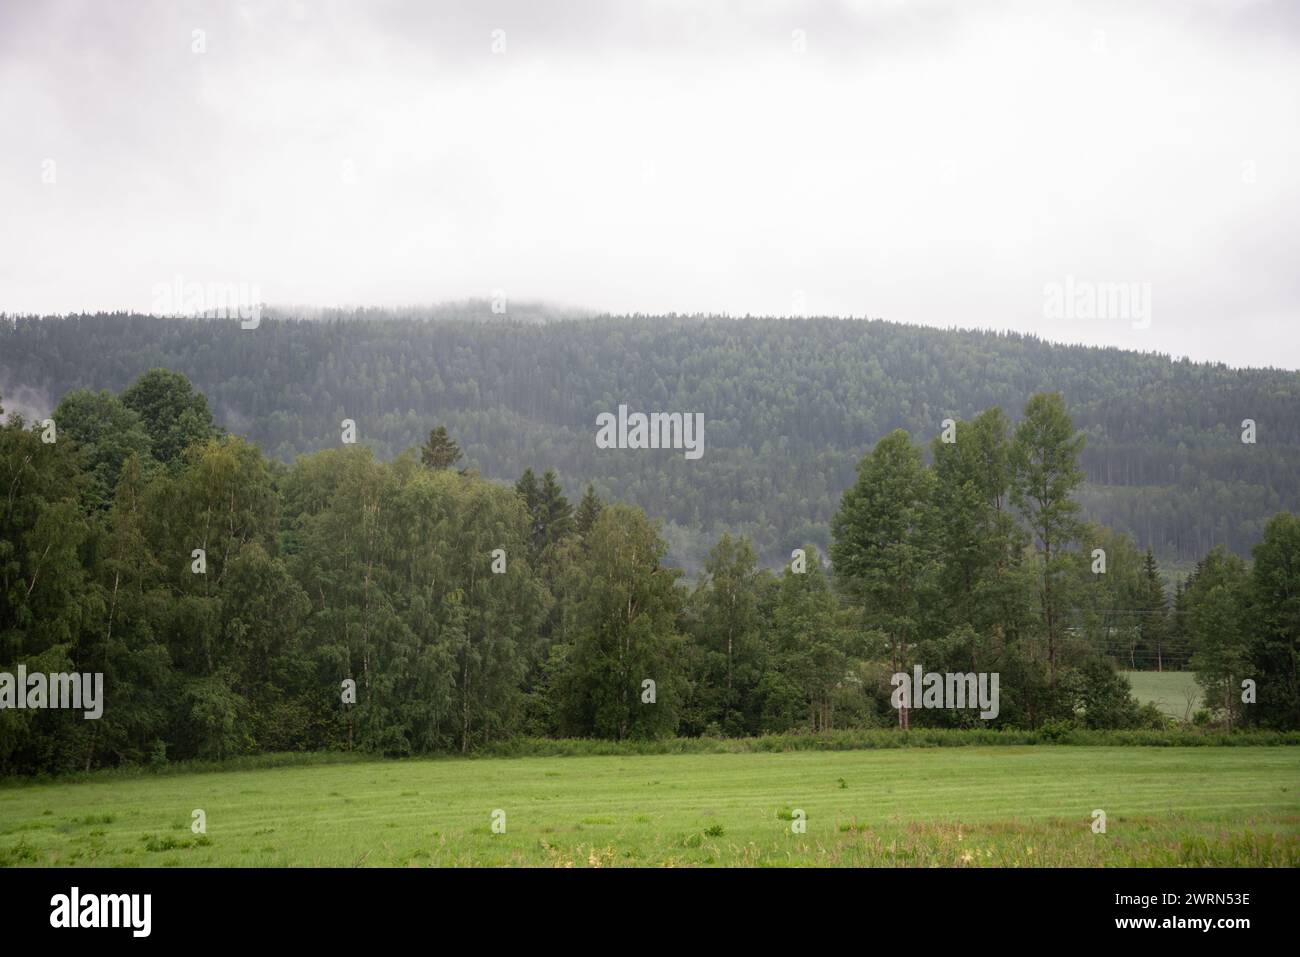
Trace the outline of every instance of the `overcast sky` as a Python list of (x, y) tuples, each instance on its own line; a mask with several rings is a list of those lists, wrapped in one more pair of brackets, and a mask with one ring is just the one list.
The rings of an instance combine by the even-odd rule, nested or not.
[[(0, 4), (0, 312), (150, 309), (160, 282), (255, 283), (266, 302), (326, 305), (404, 304), (505, 294), (610, 311), (854, 315), (916, 323), (996, 328), (1249, 365), (1300, 367), (1300, 123), (1300, 4), (1254, 0), (1087, 3), (894, 0), (835, 3), (585, 2), (53, 2)], [(1053, 318), (1045, 291), (1069, 283), (1149, 283), (1151, 320)]]

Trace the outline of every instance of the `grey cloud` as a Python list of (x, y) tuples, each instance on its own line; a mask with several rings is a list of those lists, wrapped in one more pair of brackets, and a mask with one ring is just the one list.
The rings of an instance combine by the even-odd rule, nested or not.
[[(325, 306), (382, 305), (507, 294), (612, 310), (789, 314), (798, 295), (812, 312), (1009, 329), (1245, 364), (1300, 365), (1295, 272), (1300, 18), (1295, 4), (1264, 2), (969, 2), (925, 0), (850, 3), (526, 2), (100, 3), (56, 0), (0, 6), (0, 209), (0, 312), (149, 307), (153, 286), (174, 280), (259, 283), (268, 300)], [(1041, 286), (1069, 275), (1095, 281), (1150, 281), (1155, 312), (1150, 330), (1044, 319)], [(491, 30), (506, 30), (508, 54), (491, 54)], [(190, 52), (193, 29), (206, 30), (207, 53)], [(793, 29), (807, 31), (807, 54), (791, 51)], [(56, 162), (57, 184), (41, 183), (44, 161)]]

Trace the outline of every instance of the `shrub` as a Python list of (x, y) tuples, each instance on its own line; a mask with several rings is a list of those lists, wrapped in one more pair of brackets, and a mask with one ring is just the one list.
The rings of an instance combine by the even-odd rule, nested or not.
[(1072, 721), (1061, 719), (1049, 719), (1038, 729), (1042, 740), (1049, 743), (1062, 742), (1071, 736), (1075, 729)]

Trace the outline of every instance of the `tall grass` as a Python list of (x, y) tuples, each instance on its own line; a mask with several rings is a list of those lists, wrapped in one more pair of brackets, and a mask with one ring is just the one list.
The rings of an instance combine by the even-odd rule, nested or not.
[(457, 753), (432, 754), (407, 758), (389, 758), (368, 752), (288, 752), (241, 756), (220, 760), (196, 760), (156, 766), (135, 765), (56, 776), (0, 777), (0, 788), (43, 783), (180, 774), (210, 773), (393, 760), (463, 760), (478, 757), (559, 757), (733, 753), (776, 753), (798, 751), (841, 751), (910, 748), (945, 748), (975, 746), (1091, 746), (1181, 747), (1300, 746), (1300, 731), (1283, 732), (1251, 730), (1228, 732), (1182, 728), (1171, 730), (1089, 730), (1057, 726), (1033, 730), (1002, 729), (920, 729), (905, 731), (878, 728), (834, 731), (812, 734), (774, 734), (748, 738), (674, 738), (615, 741), (598, 739), (517, 737), (483, 744), (468, 756)]
[(921, 729), (906, 731), (879, 728), (823, 732), (818, 734), (777, 734), (748, 738), (673, 738), (632, 741), (577, 739), (516, 738), (489, 743), (478, 750), (479, 755), (499, 757), (783, 752), (982, 746), (1139, 746), (1143, 747), (1232, 746), (1300, 746), (1300, 732), (1240, 731), (1229, 733), (1186, 729), (1114, 731), (1076, 729), (1004, 730), (982, 729)]

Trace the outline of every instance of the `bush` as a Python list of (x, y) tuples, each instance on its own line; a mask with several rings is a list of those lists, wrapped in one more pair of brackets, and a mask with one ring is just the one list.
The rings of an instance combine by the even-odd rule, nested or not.
[(1073, 722), (1063, 719), (1049, 719), (1043, 723), (1038, 730), (1042, 740), (1049, 743), (1062, 742), (1069, 738), (1075, 730)]
[(1147, 730), (1165, 730), (1176, 726), (1174, 720), (1164, 713), (1151, 701), (1138, 708), (1136, 728)]

